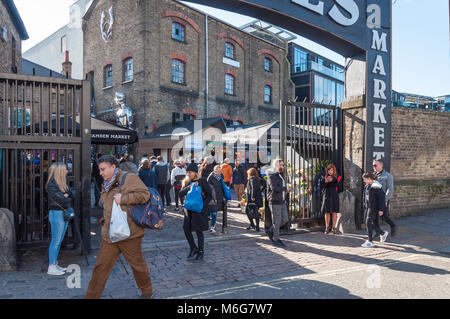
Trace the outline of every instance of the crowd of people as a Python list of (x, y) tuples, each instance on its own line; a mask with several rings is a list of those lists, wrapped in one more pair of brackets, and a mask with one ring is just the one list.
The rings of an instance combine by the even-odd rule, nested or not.
[[(236, 160), (232, 166), (227, 158), (221, 163), (217, 163), (213, 155), (205, 157), (199, 165), (193, 162), (187, 163), (181, 158), (171, 163), (166, 163), (161, 156), (144, 156), (138, 166), (131, 155), (124, 154), (120, 160), (111, 155), (97, 154), (92, 167), (92, 180), (94, 184), (95, 206), (103, 208), (103, 216), (100, 221), (102, 228), (102, 242), (85, 298), (100, 298), (105, 284), (114, 265), (121, 253), (132, 268), (137, 285), (141, 289), (143, 298), (151, 298), (153, 294), (149, 271), (142, 252), (142, 241), (144, 234), (144, 229), (135, 224), (129, 216), (127, 221), (130, 226), (130, 234), (129, 239), (113, 243), (109, 237), (109, 228), (113, 203), (123, 206), (145, 204), (150, 198), (149, 188), (157, 190), (167, 208), (171, 206), (171, 189), (175, 195), (175, 210), (183, 215), (183, 230), (189, 246), (188, 260), (198, 261), (204, 258), (204, 232), (216, 233), (215, 229), (218, 213), (226, 209), (227, 203), (231, 199), (230, 188), (234, 188), (237, 203), (247, 215), (249, 222), (247, 230), (259, 232), (262, 218), (265, 232), (273, 244), (279, 247), (287, 246), (280, 238), (280, 229), (289, 222), (288, 205), (290, 189), (285, 172), (285, 162), (280, 157), (274, 160), (271, 167), (243, 164)], [(366, 186), (364, 200), (368, 238), (362, 247), (374, 247), (374, 233), (380, 236), (380, 242), (385, 242), (389, 234), (395, 236), (396, 226), (389, 217), (389, 202), (393, 194), (393, 176), (383, 169), (384, 161), (380, 159), (373, 162), (374, 171), (365, 173), (363, 179)], [(49, 251), (49, 262), (48, 275), (63, 275), (66, 269), (58, 265), (58, 256), (62, 240), (67, 229), (66, 211), (72, 207), (74, 193), (67, 185), (67, 169), (64, 163), (54, 163), (50, 168), (46, 185), (49, 203), (49, 217), (52, 235)], [(326, 167), (323, 175), (320, 179), (322, 198), (321, 212), (325, 220), (325, 234), (337, 234), (336, 223), (339, 210), (339, 194), (343, 189), (343, 182), (333, 163)], [(201, 209), (195, 210), (188, 202), (190, 193), (198, 192), (202, 202)], [(379, 216), (391, 227), (390, 233), (381, 229), (379, 225)], [(197, 239), (196, 244), (193, 235), (195, 231)], [(123, 178), (127, 171), (129, 178)]]

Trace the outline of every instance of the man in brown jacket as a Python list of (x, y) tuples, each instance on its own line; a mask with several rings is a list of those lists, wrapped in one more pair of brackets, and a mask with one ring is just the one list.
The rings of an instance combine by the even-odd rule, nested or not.
[(102, 241), (85, 298), (89, 299), (100, 298), (102, 294), (107, 280), (117, 260), (122, 253), (132, 269), (136, 283), (142, 293), (141, 298), (151, 298), (153, 294), (151, 280), (147, 264), (144, 258), (141, 245), (145, 230), (133, 222), (129, 214), (127, 218), (130, 230), (130, 236), (125, 240), (116, 243), (112, 243), (109, 237), (109, 231), (113, 202), (120, 204), (123, 211), (127, 211), (126, 206), (131, 205), (144, 204), (149, 200), (150, 196), (149, 190), (136, 174), (128, 173), (121, 188), (121, 194), (117, 192), (123, 176), (124, 172), (119, 169), (119, 164), (116, 158), (112, 156), (104, 155), (98, 161), (98, 165), (100, 170), (100, 174), (104, 180), (100, 200), (103, 206), (103, 218), (99, 221), (102, 225), (101, 236), (102, 234)]

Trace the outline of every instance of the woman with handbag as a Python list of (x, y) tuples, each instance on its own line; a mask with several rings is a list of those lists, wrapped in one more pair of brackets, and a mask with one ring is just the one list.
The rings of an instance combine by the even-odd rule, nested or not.
[[(256, 168), (250, 168), (247, 172), (247, 191), (246, 195), (248, 200), (246, 209), (246, 213), (250, 221), (250, 225), (246, 230), (256, 229), (257, 233), (260, 231), (259, 226), (260, 217), (259, 212), (259, 208), (263, 207), (262, 187), (260, 181)], [(255, 218), (255, 222), (253, 221)]]
[(51, 228), (51, 242), (49, 248), (49, 260), (48, 275), (64, 275), (67, 269), (59, 266), (57, 260), (63, 238), (64, 238), (68, 225), (69, 220), (65, 220), (65, 213), (73, 212), (72, 207), (72, 193), (67, 185), (67, 175), (68, 171), (64, 163), (55, 163), (50, 166), (48, 180), (46, 185), (46, 189), (48, 193), (49, 217)]
[(210, 233), (216, 233), (215, 228), (216, 221), (217, 217), (217, 211), (223, 211), (224, 197), (224, 191), (222, 182), (223, 178), (221, 169), (221, 165), (216, 165), (213, 170), (213, 171), (208, 177), (207, 182), (213, 187), (215, 195), (215, 201), (213, 200), (209, 203), (208, 210), (208, 214), (211, 218), (211, 224)]
[(321, 212), (325, 217), (325, 234), (329, 234), (331, 231), (330, 226), (332, 225), (333, 234), (337, 234), (336, 226), (337, 216), (339, 212), (339, 198), (338, 193), (341, 186), (341, 177), (337, 175), (337, 171), (334, 164), (329, 164), (326, 169), (325, 176), (321, 179), (320, 184), (323, 194)]
[[(180, 197), (185, 197), (184, 204), (184, 222), (183, 227), (185, 235), (190, 247), (190, 252), (188, 256), (188, 260), (201, 260), (204, 255), (204, 236), (203, 232), (208, 230), (208, 204), (212, 198), (212, 193), (207, 181), (203, 178), (200, 178), (198, 172), (198, 166), (194, 163), (190, 163), (186, 169), (187, 175), (182, 184), (183, 188), (179, 192)], [(195, 203), (202, 207), (198, 207), (194, 210), (192, 203), (194, 202), (193, 198), (199, 195), (198, 192), (200, 192), (200, 203)], [(198, 248), (195, 244), (192, 232), (196, 232), (198, 243)]]

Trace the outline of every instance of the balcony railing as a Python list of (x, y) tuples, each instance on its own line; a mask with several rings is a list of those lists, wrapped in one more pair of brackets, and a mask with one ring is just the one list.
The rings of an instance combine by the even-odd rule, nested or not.
[(313, 70), (329, 76), (343, 82), (345, 79), (345, 73), (340, 71), (334, 70), (322, 65), (318, 64), (319, 63), (312, 61), (310, 61), (306, 63), (302, 63), (294, 65), (294, 73), (298, 73)]

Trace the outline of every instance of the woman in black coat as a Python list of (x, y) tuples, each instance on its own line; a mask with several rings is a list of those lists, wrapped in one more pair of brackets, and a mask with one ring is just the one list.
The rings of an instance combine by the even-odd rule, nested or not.
[[(179, 193), (180, 197), (185, 197), (191, 189), (191, 183), (196, 183), (202, 188), (203, 208), (201, 213), (191, 211), (184, 209), (185, 212), (183, 228), (190, 247), (190, 252), (188, 256), (188, 260), (194, 259), (199, 260), (203, 258), (204, 254), (204, 238), (203, 231), (208, 231), (208, 204), (212, 198), (211, 190), (206, 179), (198, 177), (198, 167), (195, 163), (191, 163), (187, 168), (187, 176), (185, 180), (183, 180), (183, 187)], [(192, 232), (196, 231), (198, 242), (198, 248), (195, 244)]]
[(325, 234), (327, 234), (331, 231), (330, 229), (330, 225), (331, 213), (332, 215), (332, 229), (334, 234), (336, 234), (336, 228), (337, 214), (339, 211), (339, 198), (338, 193), (341, 186), (341, 177), (337, 175), (336, 168), (334, 164), (327, 165), (325, 176), (321, 180), (321, 187), (323, 194), (321, 212), (325, 217), (325, 221), (326, 225)]
[(215, 196), (215, 203), (210, 202), (208, 206), (208, 215), (211, 219), (211, 224), (210, 233), (215, 233), (215, 225), (217, 217), (217, 211), (223, 211), (224, 196), (224, 192), (222, 182), (223, 178), (220, 165), (216, 165), (214, 168), (212, 173), (208, 176), (207, 181), (210, 186), (214, 188)]
[(256, 168), (250, 168), (247, 173), (247, 190), (246, 194), (247, 198), (247, 202), (246, 213), (250, 221), (250, 225), (246, 230), (256, 229), (257, 233), (260, 231), (259, 226), (260, 215), (259, 214), (259, 208), (264, 206), (263, 205), (262, 188), (260, 179), (257, 172)]

